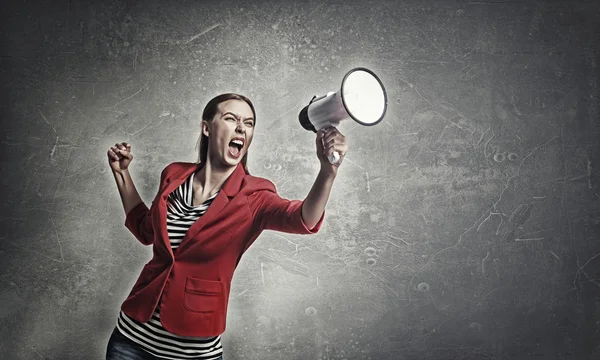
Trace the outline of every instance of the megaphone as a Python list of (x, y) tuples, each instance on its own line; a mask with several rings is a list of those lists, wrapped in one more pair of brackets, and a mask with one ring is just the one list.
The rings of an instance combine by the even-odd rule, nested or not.
[[(387, 95), (381, 80), (370, 70), (360, 66), (349, 71), (344, 77), (340, 89), (336, 92), (331, 92), (319, 97), (315, 96), (299, 113), (299, 122), (304, 129), (315, 132), (330, 126), (338, 126), (341, 121), (352, 119), (361, 125), (370, 126), (377, 124), (383, 119), (387, 108)], [(340, 158), (339, 153), (335, 152), (329, 158), (330, 163), (334, 164), (338, 162)]]

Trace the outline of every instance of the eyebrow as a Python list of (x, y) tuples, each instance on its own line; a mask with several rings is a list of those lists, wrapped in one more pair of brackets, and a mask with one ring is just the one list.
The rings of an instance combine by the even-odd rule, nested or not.
[[(240, 116), (231, 112), (227, 112), (223, 114), (223, 117), (228, 114), (229, 114), (233, 116), (237, 119), (239, 120), (240, 118)], [(243, 120), (250, 120), (254, 121), (254, 118), (253, 117), (249, 117)]]

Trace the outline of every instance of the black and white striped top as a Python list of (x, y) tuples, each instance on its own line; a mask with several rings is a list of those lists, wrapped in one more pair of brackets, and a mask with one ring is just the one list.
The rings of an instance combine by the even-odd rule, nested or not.
[[(196, 338), (192, 337), (183, 337), (170, 333), (161, 326), (158, 305), (151, 319), (146, 323), (141, 323), (129, 317), (121, 310), (117, 323), (117, 328), (123, 335), (140, 345), (146, 351), (158, 357), (166, 359), (218, 359), (222, 354), (221, 336)], [(171, 247), (175, 253), (186, 232), (197, 219), (204, 214), (216, 196), (218, 192), (198, 206), (193, 207), (193, 186), (194, 172), (190, 177), (168, 196), (167, 203), (167, 229)]]

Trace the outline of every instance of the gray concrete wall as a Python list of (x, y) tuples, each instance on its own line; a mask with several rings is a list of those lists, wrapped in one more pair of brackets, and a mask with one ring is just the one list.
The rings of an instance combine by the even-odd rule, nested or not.
[(258, 114), (256, 133), (250, 152), (249, 167), (252, 174), (272, 179), (283, 197), (304, 199), (318, 171), (313, 134), (299, 127), (297, 113), (314, 96), (337, 90), (344, 74), (355, 66), (366, 66), (378, 74), (388, 90), (389, 106), (385, 120), (373, 128), (345, 122), (339, 127), (351, 146), (336, 180), (322, 230), (314, 237), (265, 232), (244, 256), (235, 274), (224, 341), (225, 359), (587, 359), (600, 358), (600, 172), (598, 100), (600, 11), (596, 2), (470, 1), (304, 1), (300, 2), (92, 1), (13, 1), (2, 8), (2, 85), (0, 291), (0, 358), (9, 359), (101, 359), (122, 302), (150, 254), (123, 226), (124, 213), (105, 153), (114, 142), (131, 142), (135, 158), (130, 168), (141, 196), (148, 204), (156, 193), (161, 169), (172, 161), (196, 161), (195, 147), (200, 131), (199, 112), (214, 95), (234, 90), (254, 100)]

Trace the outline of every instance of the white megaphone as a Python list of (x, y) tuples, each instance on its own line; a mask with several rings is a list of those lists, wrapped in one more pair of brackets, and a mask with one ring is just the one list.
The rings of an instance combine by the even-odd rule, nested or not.
[[(315, 132), (330, 126), (338, 126), (341, 121), (351, 119), (362, 125), (371, 126), (380, 122), (384, 117), (387, 107), (387, 97), (385, 89), (381, 81), (372, 71), (361, 67), (350, 70), (344, 77), (340, 90), (336, 92), (330, 92), (326, 95), (313, 98), (308, 105), (303, 108), (299, 114), (299, 121), (303, 128)], [(330, 163), (335, 164), (341, 158), (335, 150), (329, 158)]]

